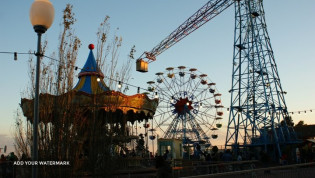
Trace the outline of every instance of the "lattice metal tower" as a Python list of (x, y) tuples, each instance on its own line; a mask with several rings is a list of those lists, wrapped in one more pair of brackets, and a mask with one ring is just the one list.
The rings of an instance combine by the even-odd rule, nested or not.
[[(289, 117), (284, 97), (285, 92), (282, 89), (278, 72), (266, 25), (263, 4), (263, 0), (210, 0), (149, 52), (144, 52), (137, 61), (137, 70), (141, 72), (147, 72), (147, 64), (156, 60), (156, 56), (168, 49), (209, 21), (218, 15), (233, 4), (235, 7), (235, 26), (232, 82), (230, 110), (225, 147), (233, 146), (233, 150), (237, 152), (240, 146), (245, 147), (255, 146), (256, 147), (263, 147), (265, 151), (274, 151), (274, 158), (281, 155), (281, 145), (292, 143), (298, 143), (295, 133), (292, 127), (288, 127), (286, 123), (281, 121)], [(144, 55), (147, 61), (142, 60)]]
[(239, 147), (258, 146), (263, 147), (265, 151), (270, 150), (268, 145), (281, 157), (281, 145), (284, 144), (298, 142), (294, 130), (284, 122), (281, 125), (280, 123), (284, 118), (289, 117), (284, 97), (285, 93), (282, 88), (274, 56), (266, 26), (265, 15), (262, 0), (236, 0), (234, 4), (235, 6), (235, 26), (232, 83), (230, 111), (226, 139), (226, 148), (232, 145), (233, 151), (238, 151)]

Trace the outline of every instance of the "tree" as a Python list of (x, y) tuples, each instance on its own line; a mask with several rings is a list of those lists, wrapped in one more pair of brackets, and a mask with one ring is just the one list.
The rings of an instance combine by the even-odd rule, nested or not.
[(304, 124), (304, 122), (305, 121), (301, 120), (294, 126), (297, 127), (306, 125), (308, 124)]
[(211, 150), (213, 154), (216, 154), (218, 151), (218, 147), (217, 146), (213, 146)]
[[(52, 101), (42, 96), (40, 107), (42, 107), (41, 118), (38, 129), (39, 135), (39, 160), (70, 161), (71, 167), (65, 167), (45, 166), (41, 167), (40, 177), (70, 177), (74, 176), (81, 171), (88, 171), (92, 172), (99, 171), (108, 175), (115, 165), (111, 155), (113, 150), (117, 145), (121, 145), (121, 140), (112, 138), (125, 134), (124, 127), (124, 120), (121, 114), (100, 112), (96, 107), (97, 99), (93, 100), (89, 104), (89, 108), (85, 107), (75, 107), (70, 104), (74, 96), (71, 92), (76, 72), (75, 66), (79, 49), (81, 45), (81, 41), (75, 34), (73, 27), (76, 21), (72, 5), (67, 4), (63, 12), (62, 32), (60, 33), (59, 44), (56, 52), (52, 54), (52, 58), (56, 58), (59, 60), (41, 60), (42, 65), (40, 84), (40, 93), (49, 95), (62, 96), (64, 97), (57, 97)], [(116, 83), (108, 77), (117, 81), (127, 82), (130, 76), (130, 71), (132, 63), (131, 57), (120, 66), (119, 53), (122, 42), (122, 38), (115, 34), (111, 42), (107, 40), (110, 32), (109, 16), (107, 16), (98, 29), (97, 34), (98, 39), (97, 44), (97, 63), (103, 67), (103, 72), (107, 78), (107, 85), (115, 89)], [(30, 158), (30, 150), (32, 143), (32, 119), (24, 121), (21, 111), (17, 111), (15, 133), (16, 150), (19, 156), (25, 154)], [(24, 92), (24, 98), (34, 98), (34, 88), (35, 66), (33, 60), (33, 56), (30, 56), (29, 63), (30, 85)], [(87, 166), (83, 166), (80, 160), (85, 154), (89, 156)], [(45, 53), (48, 42), (46, 39), (43, 45), (42, 52)], [(52, 115), (50, 110), (54, 110)], [(120, 120), (117, 123), (115, 119)], [(131, 51), (135, 51), (133, 47)], [(104, 167), (108, 167), (107, 171)]]
[(280, 122), (281, 126), (285, 126), (285, 125), (289, 127), (293, 127), (294, 125), (294, 123), (291, 116), (287, 116), (284, 118), (285, 119)]

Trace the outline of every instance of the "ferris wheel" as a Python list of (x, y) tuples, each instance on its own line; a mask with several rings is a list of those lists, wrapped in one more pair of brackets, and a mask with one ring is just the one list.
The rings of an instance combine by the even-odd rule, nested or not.
[(216, 131), (223, 126), (221, 122), (223, 113), (223, 107), (221, 103), (221, 94), (217, 92), (216, 85), (207, 76), (207, 75), (200, 72), (194, 68), (188, 68), (184, 66), (180, 66), (176, 68), (168, 67), (165, 72), (160, 72), (156, 73), (156, 80), (148, 82), (148, 89), (151, 93), (151, 97), (159, 98), (159, 103), (153, 119), (154, 129), (163, 134), (163, 138), (173, 138), (182, 139), (183, 144), (200, 143), (210, 146), (210, 139), (217, 139), (218, 137)]

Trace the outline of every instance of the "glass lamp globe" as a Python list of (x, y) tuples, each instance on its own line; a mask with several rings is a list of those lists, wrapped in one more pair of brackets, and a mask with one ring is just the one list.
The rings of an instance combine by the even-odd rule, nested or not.
[(35, 0), (32, 5), (30, 11), (30, 20), (32, 25), (33, 25), (35, 32), (40, 33), (45, 33), (46, 30), (52, 25), (54, 18), (54, 8), (52, 4), (49, 0)]

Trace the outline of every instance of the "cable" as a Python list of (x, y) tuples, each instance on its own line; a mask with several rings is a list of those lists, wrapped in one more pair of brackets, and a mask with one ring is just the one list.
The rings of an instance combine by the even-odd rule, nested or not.
[[(135, 85), (120, 81), (116, 79), (111, 78), (107, 76), (104, 76), (104, 78), (117, 82), (118, 82), (122, 85), (123, 84), (127, 86), (133, 87), (138, 89), (138, 91), (140, 91), (139, 89), (149, 92), (150, 92), (149, 90), (145, 88), (139, 87)], [(34, 53), (28, 52), (26, 53), (22, 52), (0, 52), (0, 54), (15, 54), (13, 55), (18, 54), (31, 54), (36, 56), (37, 55), (34, 51)], [(65, 64), (65, 63), (60, 61), (60, 60), (44, 55), (41, 55), (41, 56), (60, 63)], [(70, 64), (70, 66), (75, 68), (75, 70), (81, 69), (79, 70), (84, 71), (88, 72), (83, 68), (81, 68), (77, 66), (73, 65)], [(14, 56), (14, 60), (16, 60), (16, 56)]]
[[(105, 76), (104, 77), (104, 78), (117, 82), (122, 85), (123, 84), (127, 86), (128, 86), (132, 87), (137, 88), (138, 94), (140, 90), (141, 89), (148, 92), (153, 92), (145, 88), (140, 87), (135, 85), (120, 81), (120, 80), (115, 79)], [(0, 52), (0, 54), (31, 54), (36, 56), (36, 55), (35, 51), (34, 53), (29, 52), (25, 53), (21, 52)], [(306, 114), (308, 112), (313, 112), (314, 109), (310, 109), (308, 110), (304, 110), (289, 112), (289, 115), (291, 112), (292, 116), (294, 113), (300, 114), (304, 112)], [(61, 61), (57, 59), (44, 55), (41, 56), (55, 61), (61, 63)], [(70, 65), (70, 66), (75, 68), (75, 70), (79, 69), (83, 71), (87, 71), (83, 68), (81, 68), (79, 67), (74, 65)], [(222, 107), (225, 108), (229, 113), (229, 107)], [(155, 91), (155, 96), (157, 96), (157, 94)], [(15, 58), (13, 59), (16, 60)], [(17, 56), (13, 56), (15, 57)], [(65, 64), (64, 62), (63, 64)]]
[(291, 113), (293, 116), (296, 112), (296, 114), (300, 114), (304, 113), (305, 114), (309, 112), (313, 112), (313, 110), (315, 110), (315, 109), (310, 109), (308, 110), (302, 110), (298, 111), (288, 112)]
[(15, 54), (13, 53), (20, 54), (34, 54), (30, 52), (25, 53), (19, 52), (0, 52), (0, 53), (7, 54)]

